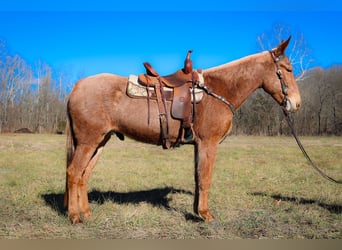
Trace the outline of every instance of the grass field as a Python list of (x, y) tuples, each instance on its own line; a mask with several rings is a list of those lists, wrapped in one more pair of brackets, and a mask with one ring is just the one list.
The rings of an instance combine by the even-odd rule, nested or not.
[[(63, 238), (84, 239), (126, 239), (130, 238), (165, 239), (226, 239), (249, 238), (283, 238), (287, 239), (316, 238), (342, 239), (342, 187), (327, 181), (321, 177), (310, 167), (297, 147), (293, 138), (287, 137), (229, 137), (220, 145), (215, 167), (209, 203), (212, 211), (220, 224), (209, 225), (199, 221), (192, 211), (194, 184), (193, 171), (193, 146), (185, 146), (167, 152), (156, 146), (138, 143), (127, 139), (123, 142), (113, 138), (109, 141), (99, 162), (94, 170), (89, 183), (89, 196), (93, 216), (83, 224), (71, 225), (62, 207), (62, 202), (65, 183), (65, 137), (60, 135), (43, 135), (1, 134), (0, 142), (0, 239), (59, 239)], [(303, 137), (302, 141), (313, 160), (330, 175), (338, 179), (342, 179), (342, 137)]]

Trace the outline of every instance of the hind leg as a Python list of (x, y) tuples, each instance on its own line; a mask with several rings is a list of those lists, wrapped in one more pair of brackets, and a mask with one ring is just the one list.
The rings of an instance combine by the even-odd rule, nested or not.
[(68, 183), (67, 182), (68, 188), (68, 213), (69, 217), (73, 224), (81, 222), (81, 219), (79, 209), (79, 196), (80, 198), (79, 186), (83, 175), (96, 150), (96, 147), (89, 146), (84, 144), (79, 144), (76, 149), (75, 154), (70, 164), (67, 169)]
[(96, 164), (103, 149), (103, 145), (97, 149), (95, 153), (89, 162), (87, 167), (86, 167), (85, 171), (82, 176), (81, 180), (78, 186), (79, 204), (79, 208), (80, 214), (84, 216), (84, 218), (89, 218), (91, 215), (88, 199), (87, 184), (91, 173)]
[(96, 164), (102, 152), (105, 145), (111, 137), (111, 133), (107, 133), (104, 137), (102, 141), (98, 144), (97, 148), (94, 153), (85, 170), (82, 175), (82, 177), (78, 187), (79, 203), (79, 209), (80, 213), (85, 217), (83, 218), (89, 218), (91, 214), (89, 204), (88, 198), (87, 185), (90, 175)]

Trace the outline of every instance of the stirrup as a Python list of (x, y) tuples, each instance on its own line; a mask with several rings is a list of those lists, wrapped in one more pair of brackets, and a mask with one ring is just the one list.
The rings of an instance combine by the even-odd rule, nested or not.
[(183, 128), (182, 131), (183, 129), (182, 133), (181, 144), (189, 144), (193, 143), (195, 138), (195, 134), (191, 123), (191, 126), (187, 128)]
[(187, 128), (184, 128), (184, 141), (192, 140), (193, 138), (193, 133), (191, 127)]

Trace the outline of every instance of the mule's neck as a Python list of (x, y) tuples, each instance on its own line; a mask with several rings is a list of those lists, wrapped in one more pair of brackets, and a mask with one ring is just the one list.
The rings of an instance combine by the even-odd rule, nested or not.
[(214, 92), (224, 97), (238, 109), (243, 103), (254, 91), (262, 86), (266, 68), (266, 66), (271, 62), (271, 58), (268, 52), (263, 52), (257, 54), (251, 55), (235, 61), (205, 70), (203, 72), (205, 84)]

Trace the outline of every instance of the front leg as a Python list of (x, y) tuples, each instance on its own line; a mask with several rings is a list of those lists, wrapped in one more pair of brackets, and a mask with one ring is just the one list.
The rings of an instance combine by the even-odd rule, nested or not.
[(197, 214), (206, 222), (211, 222), (215, 220), (214, 216), (210, 213), (208, 203), (209, 194), (209, 190), (211, 185), (213, 168), (216, 157), (218, 143), (211, 141), (206, 142), (200, 141), (195, 146), (195, 189), (194, 212)]

